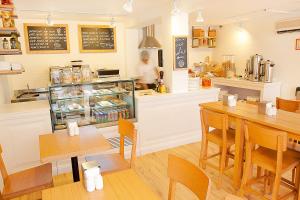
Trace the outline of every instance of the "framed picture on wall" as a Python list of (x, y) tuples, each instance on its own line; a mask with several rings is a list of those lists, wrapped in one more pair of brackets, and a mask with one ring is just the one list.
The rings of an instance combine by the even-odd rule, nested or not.
[(174, 50), (173, 54), (174, 64), (174, 70), (187, 69), (188, 67), (188, 50), (187, 37), (185, 36), (175, 36), (173, 40), (173, 46)]
[(300, 50), (300, 39), (296, 39), (295, 49), (298, 50)]

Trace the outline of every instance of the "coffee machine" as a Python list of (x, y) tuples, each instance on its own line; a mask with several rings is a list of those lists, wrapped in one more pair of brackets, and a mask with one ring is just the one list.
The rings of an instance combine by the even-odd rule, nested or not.
[(262, 61), (260, 68), (260, 81), (267, 83), (268, 83), (272, 82), (273, 76), (273, 70), (275, 65), (272, 61), (268, 60), (266, 61)]
[(253, 56), (251, 56), (250, 61), (249, 63), (248, 61), (248, 74), (249, 72), (248, 78), (249, 80), (258, 82), (260, 79), (260, 73), (259, 75), (261, 63), (263, 60), (263, 56), (257, 54)]
[(271, 82), (272, 82), (273, 75), (273, 71), (275, 64), (269, 60), (264, 61), (262, 55), (261, 55), (256, 54), (250, 57), (250, 60), (247, 61), (247, 65), (245, 71), (245, 79), (252, 81), (259, 82), (259, 81), (268, 83)]

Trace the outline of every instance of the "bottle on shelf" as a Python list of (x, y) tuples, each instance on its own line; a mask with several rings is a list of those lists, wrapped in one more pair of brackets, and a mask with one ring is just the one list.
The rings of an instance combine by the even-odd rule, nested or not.
[(8, 50), (9, 48), (9, 43), (7, 39), (5, 37), (3, 40), (3, 49)]
[(11, 49), (17, 49), (17, 45), (16, 40), (14, 37), (11, 37), (10, 41), (10, 45)]

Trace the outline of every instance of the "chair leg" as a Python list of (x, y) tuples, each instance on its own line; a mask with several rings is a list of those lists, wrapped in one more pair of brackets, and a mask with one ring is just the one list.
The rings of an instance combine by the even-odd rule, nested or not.
[(276, 173), (273, 185), (272, 198), (272, 200), (276, 200), (278, 199), (279, 187), (280, 187), (281, 175), (280, 173)]
[(293, 180), (295, 180), (295, 187), (297, 191), (297, 192), (294, 199), (296, 200), (300, 200), (300, 165), (298, 165), (294, 170), (293, 168), (293, 173), (295, 169), (295, 176)]
[(175, 193), (176, 185), (175, 181), (171, 179), (169, 185), (169, 189), (168, 200), (174, 200), (175, 198)]
[(226, 147), (222, 147), (220, 148), (221, 150), (220, 164), (219, 169), (219, 178), (217, 186), (217, 187), (219, 190), (222, 186), (222, 181), (225, 169), (226, 159), (227, 155), (227, 151)]
[(229, 161), (229, 156), (228, 156), (230, 153), (230, 147), (228, 147), (226, 151), (226, 157), (225, 166), (228, 167)]
[(243, 175), (241, 185), (239, 192), (238, 191), (239, 196), (244, 196), (244, 191), (247, 186), (247, 183), (250, 177), (252, 169), (252, 164), (250, 159), (246, 159), (245, 166), (244, 174)]
[(206, 168), (207, 152), (208, 150), (208, 141), (206, 139), (202, 139), (201, 152), (199, 164), (202, 168), (203, 169), (205, 170)]

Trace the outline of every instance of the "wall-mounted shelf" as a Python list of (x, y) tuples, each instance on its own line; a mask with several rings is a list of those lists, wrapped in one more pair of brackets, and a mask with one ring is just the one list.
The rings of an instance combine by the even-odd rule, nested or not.
[(192, 26), (192, 48), (216, 48), (216, 30), (212, 29), (209, 28), (207, 34), (205, 34), (205, 30), (199, 27)]
[(21, 55), (22, 53), (22, 51), (18, 49), (11, 49), (3, 50), (4, 49), (0, 50), (0, 55)]
[(0, 4), (0, 11), (13, 11), (15, 9), (14, 5), (4, 5)]
[(0, 75), (14, 75), (21, 74), (26, 71), (24, 69), (23, 67), (21, 70), (0, 70)]

